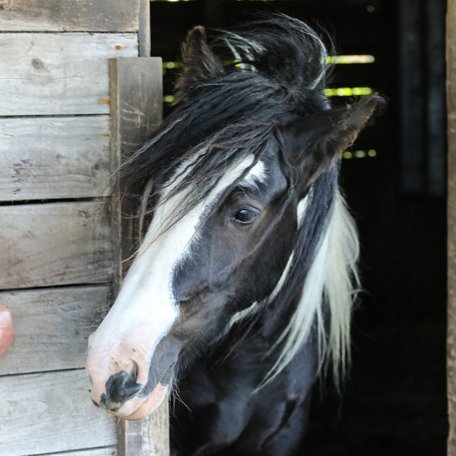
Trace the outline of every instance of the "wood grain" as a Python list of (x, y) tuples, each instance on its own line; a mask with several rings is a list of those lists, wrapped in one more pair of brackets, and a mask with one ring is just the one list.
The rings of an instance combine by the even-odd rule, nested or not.
[(139, 47), (139, 57), (150, 57), (151, 53), (151, 35), (150, 12), (150, 0), (140, 0), (139, 23), (138, 37)]
[(75, 117), (52, 117), (0, 118), (0, 201), (8, 201), (77, 198), (106, 196), (109, 192), (110, 166), (110, 128), (108, 116), (93, 116), (85, 117), (77, 116)]
[(448, 0), (447, 7), (446, 57), (447, 65), (447, 103), (448, 125), (448, 250), (448, 330), (447, 353), (447, 380), (448, 402), (449, 432), (447, 452), (448, 456), (456, 456), (456, 0)]
[(75, 451), (60, 453), (62, 452), (54, 453), (53, 452), (52, 456), (117, 456), (118, 452), (116, 447), (106, 447), (108, 448), (94, 449), (90, 449), (79, 451)]
[(151, 136), (154, 130), (160, 124), (162, 117), (162, 59), (155, 57), (149, 58), (123, 58), (111, 59), (109, 63), (110, 87), (110, 92), (112, 112), (112, 124), (120, 139), (120, 149), (121, 159), (128, 157), (145, 143)]
[(0, 421), (1, 425), (0, 440), (1, 455), (16, 456), (36, 454), (48, 454), (54, 452), (115, 445), (116, 439), (114, 419), (104, 411), (93, 406), (88, 393), (89, 384), (84, 370), (15, 376), (0, 377)]
[(125, 422), (121, 421), (121, 427), (122, 433), (118, 436), (119, 444), (119, 448), (124, 448), (124, 452), (119, 453), (122, 455), (133, 456), (168, 456), (170, 452), (169, 419), (169, 405), (166, 400), (157, 410), (143, 420)]
[(108, 84), (108, 58), (138, 56), (138, 39), (136, 34), (67, 33), (63, 34), (53, 33), (40, 34), (36, 33), (0, 33), (0, 94), (0, 116), (82, 114), (105, 114), (109, 112)]
[(105, 286), (95, 286), (93, 287), (68, 287), (27, 291), (0, 292), (0, 304), (6, 306), (12, 314), (15, 327), (15, 339), (10, 349), (2, 358), (0, 364), (0, 375), (32, 373), (55, 370), (81, 368), (85, 366), (85, 355), (87, 347), (87, 338), (96, 328), (107, 311), (109, 302), (109, 288)]
[[(111, 111), (112, 119), (112, 137), (111, 141), (112, 163), (121, 163), (142, 146), (161, 122), (163, 93), (162, 78), (162, 58), (130, 58), (112, 59), (109, 63)], [(135, 219), (127, 217), (134, 215), (131, 209), (131, 201), (125, 198), (120, 208), (120, 189), (115, 190), (115, 200), (117, 217), (114, 223), (118, 230), (117, 236), (120, 247), (119, 257), (125, 260), (129, 258), (134, 254), (135, 246), (133, 239), (137, 227), (133, 223)], [(116, 278), (117, 283), (130, 262), (119, 261), (119, 267)], [(127, 215), (123, 220), (120, 216), (121, 213)]]
[(84, 283), (97, 283), (110, 281), (112, 274), (112, 235), (110, 221), (104, 214), (105, 208), (104, 202), (82, 202), (5, 206), (0, 206), (0, 244), (2, 253), (0, 257), (0, 289), (8, 289), (38, 287)]
[(139, 27), (139, 10), (140, 0), (114, 0), (104, 1), (82, 0), (75, 1), (71, 0), (2, 0), (0, 8), (0, 30), (5, 31), (71, 31), (136, 32)]

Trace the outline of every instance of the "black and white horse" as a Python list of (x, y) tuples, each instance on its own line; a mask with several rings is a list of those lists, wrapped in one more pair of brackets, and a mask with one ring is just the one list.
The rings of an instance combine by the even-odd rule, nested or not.
[(183, 71), (178, 84), (178, 104), (151, 139), (122, 168), (121, 184), (126, 191), (139, 195), (141, 225), (149, 225), (114, 305), (89, 342), (87, 369), (91, 380), (93, 400), (121, 418), (139, 419), (150, 413), (174, 391), (178, 397), (172, 415), (172, 438), (174, 455), (289, 455), (298, 451), (307, 423), (311, 388), (323, 366), (331, 365), (336, 381), (349, 365), (350, 318), (359, 246), (355, 228), (337, 186), (341, 154), (351, 145), (382, 99), (374, 94), (346, 107), (332, 107), (322, 93), (328, 70), (326, 48), (313, 30), (298, 20), (279, 15), (260, 19), (237, 31), (219, 32), (209, 46), (204, 29), (198, 26), (190, 32), (182, 48)]

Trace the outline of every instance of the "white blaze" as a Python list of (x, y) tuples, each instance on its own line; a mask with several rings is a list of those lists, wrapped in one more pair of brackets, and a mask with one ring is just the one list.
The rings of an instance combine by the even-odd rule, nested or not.
[[(164, 195), (163, 202), (158, 205), (149, 229), (134, 261), (123, 283), (119, 294), (113, 306), (100, 326), (90, 338), (87, 369), (93, 380), (92, 396), (98, 402), (104, 390), (105, 382), (112, 374), (124, 370), (130, 373), (136, 364), (138, 368), (137, 383), (147, 384), (149, 365), (156, 347), (162, 338), (167, 335), (179, 315), (179, 309), (173, 296), (172, 283), (174, 269), (178, 263), (191, 253), (191, 248), (201, 217), (205, 209), (253, 163), (253, 156), (249, 156), (237, 164), (222, 177), (216, 186), (205, 199), (174, 224), (167, 225), (177, 211), (181, 210), (185, 200), (185, 191), (169, 198)], [(183, 176), (175, 176), (173, 180), (178, 181)]]
[(267, 175), (266, 171), (266, 167), (262, 161), (258, 161), (248, 172), (243, 180), (239, 185), (246, 187), (250, 187), (254, 189), (258, 186), (258, 184), (266, 179)]

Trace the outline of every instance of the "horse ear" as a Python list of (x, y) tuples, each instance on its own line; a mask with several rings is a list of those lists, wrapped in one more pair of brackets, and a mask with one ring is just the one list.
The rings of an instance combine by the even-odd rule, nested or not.
[(308, 185), (314, 181), (323, 172), (328, 170), (338, 162), (342, 155), (353, 143), (360, 132), (366, 125), (371, 117), (377, 109), (384, 105), (384, 99), (376, 94), (362, 99), (354, 105), (344, 108), (333, 108), (317, 115), (296, 119), (281, 127), (280, 140), (287, 153), (288, 160), (299, 173), (300, 180)]
[(195, 87), (211, 78), (223, 70), (223, 66), (219, 59), (212, 51), (207, 43), (205, 30), (203, 26), (195, 26), (188, 34), (181, 46), (181, 58), (183, 65), (183, 70), (176, 84), (177, 92), (176, 96), (180, 101)]

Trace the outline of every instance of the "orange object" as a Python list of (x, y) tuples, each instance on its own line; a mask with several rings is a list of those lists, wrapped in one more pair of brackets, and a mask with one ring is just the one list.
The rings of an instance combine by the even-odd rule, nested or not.
[(6, 353), (14, 338), (14, 330), (12, 318), (11, 314), (8, 309), (1, 305), (0, 306), (0, 356)]

